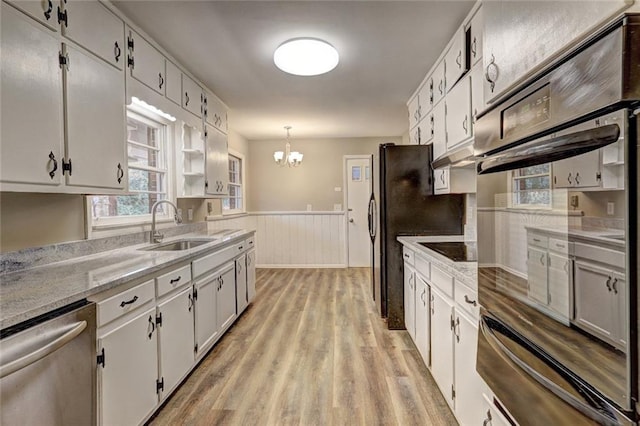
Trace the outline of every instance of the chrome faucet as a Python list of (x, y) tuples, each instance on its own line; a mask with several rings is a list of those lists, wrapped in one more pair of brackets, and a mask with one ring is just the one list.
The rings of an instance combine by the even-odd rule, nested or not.
[(175, 212), (174, 216), (174, 220), (177, 224), (182, 223), (182, 218), (178, 213), (178, 209), (175, 204), (168, 200), (159, 200), (154, 203), (151, 209), (152, 218), (152, 222), (150, 234), (150, 241), (153, 243), (158, 243), (162, 242), (164, 235), (156, 230), (156, 211), (159, 204), (166, 203), (173, 207)]

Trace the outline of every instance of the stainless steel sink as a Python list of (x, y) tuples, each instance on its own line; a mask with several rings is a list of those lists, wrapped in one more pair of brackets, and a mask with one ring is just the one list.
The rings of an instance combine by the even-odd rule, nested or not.
[(186, 250), (200, 246), (211, 242), (216, 240), (213, 238), (208, 239), (186, 239), (178, 240), (160, 244), (155, 246), (140, 249), (146, 251), (177, 251)]

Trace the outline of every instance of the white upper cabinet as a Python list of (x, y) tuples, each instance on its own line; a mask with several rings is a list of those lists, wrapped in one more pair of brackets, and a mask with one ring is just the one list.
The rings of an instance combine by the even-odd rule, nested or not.
[(67, 0), (65, 5), (66, 23), (62, 25), (62, 32), (64, 36), (87, 49), (119, 69), (123, 69), (127, 59), (127, 50), (124, 43), (124, 22), (96, 0)]
[(476, 12), (471, 21), (470, 35), (469, 54), (471, 61), (469, 65), (470, 68), (474, 66), (482, 57), (483, 53), (483, 34), (484, 28), (483, 10), (481, 6)]
[(413, 129), (419, 121), (419, 96), (417, 93), (410, 101), (408, 105), (409, 113), (409, 129)]
[(133, 30), (129, 30), (127, 42), (128, 48), (128, 55), (127, 59), (132, 78), (133, 77), (158, 93), (165, 95), (165, 58), (156, 48)]
[(168, 60), (165, 63), (166, 68), (165, 89), (166, 97), (177, 105), (181, 105), (182, 93), (182, 89), (181, 72), (178, 67)]
[(445, 95), (446, 91), (445, 68), (445, 61), (442, 59), (436, 67), (432, 76), (433, 82), (433, 105), (436, 105)]
[(446, 98), (446, 118), (447, 140), (446, 145), (448, 150), (461, 144), (466, 141), (468, 141), (472, 134), (471, 103), (471, 80), (469, 76), (466, 76), (449, 92)]
[(206, 124), (205, 140), (206, 142), (205, 176), (206, 180), (205, 187), (205, 194), (212, 195), (224, 196), (228, 195), (228, 177), (229, 173), (228, 162), (228, 151), (227, 136)]
[(65, 78), (67, 163), (70, 169), (66, 175), (68, 185), (99, 188), (124, 189), (126, 184), (125, 171), (126, 167), (125, 146), (125, 116), (124, 77), (121, 71), (96, 58), (70, 46), (65, 46), (70, 66), (64, 68)]
[(595, 27), (609, 19), (620, 11), (632, 4), (624, 0), (598, 1), (585, 1), (578, 4), (574, 1), (485, 1), (482, 6), (484, 18), (484, 37), (483, 60), (486, 78), (484, 93), (486, 103), (491, 102), (514, 87), (532, 72), (538, 71), (581, 37), (592, 31)]
[[(60, 7), (60, 0), (31, 0), (27, 1), (23, 0), (4, 0), (21, 10), (32, 18), (40, 22), (52, 30), (57, 31), (60, 25), (58, 19), (59, 18), (58, 11)], [(60, 18), (64, 19), (63, 14)]]
[(445, 73), (446, 91), (452, 90), (456, 83), (465, 72), (468, 69), (466, 61), (466, 33), (464, 27), (460, 27), (453, 37), (450, 47), (444, 58), (445, 68)]
[(225, 106), (211, 92), (205, 91), (204, 96), (204, 111), (206, 122), (226, 134), (227, 132), (227, 111)]
[(59, 53), (60, 45), (55, 35), (25, 15), (2, 2), (1, 33), (1, 98), (2, 117), (0, 155), (0, 179), (3, 183), (7, 182), (56, 186), (61, 184), (63, 149), (62, 72), (59, 65)]
[(596, 187), (600, 185), (600, 178), (601, 174), (600, 167), (600, 151), (596, 150), (572, 158), (555, 162), (552, 169), (554, 188), (565, 188)]
[(446, 118), (445, 101), (443, 100), (434, 107), (433, 112), (433, 158), (436, 159), (446, 153), (447, 147), (447, 133), (445, 125)]
[(482, 112), (485, 108), (483, 92), (483, 83), (484, 77), (483, 72), (482, 63), (478, 62), (473, 67), (470, 74), (471, 82), (471, 109), (472, 121), (475, 125), (478, 113)]
[(203, 101), (204, 97), (202, 88), (194, 81), (186, 75), (182, 73), (182, 107), (198, 117), (202, 117), (203, 109)]

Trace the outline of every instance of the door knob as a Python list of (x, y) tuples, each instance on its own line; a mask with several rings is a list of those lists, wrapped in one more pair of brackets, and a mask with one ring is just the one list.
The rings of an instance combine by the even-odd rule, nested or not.
[(353, 223), (354, 221), (354, 219), (352, 218), (348, 220), (350, 221), (348, 222)]

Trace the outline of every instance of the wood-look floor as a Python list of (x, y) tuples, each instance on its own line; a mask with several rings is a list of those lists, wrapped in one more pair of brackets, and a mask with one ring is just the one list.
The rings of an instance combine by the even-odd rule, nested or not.
[(151, 425), (282, 425), (455, 425), (456, 421), (406, 331), (390, 331), (375, 312), (370, 296), (370, 278), (368, 268), (345, 269), (265, 269), (257, 271), (257, 296), (254, 302), (152, 420)]

